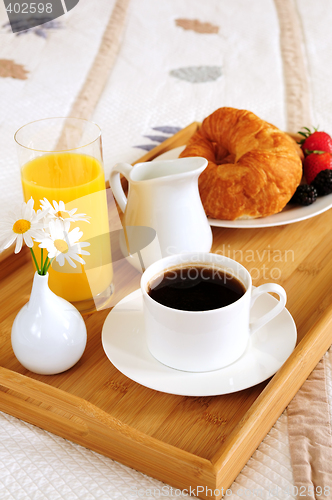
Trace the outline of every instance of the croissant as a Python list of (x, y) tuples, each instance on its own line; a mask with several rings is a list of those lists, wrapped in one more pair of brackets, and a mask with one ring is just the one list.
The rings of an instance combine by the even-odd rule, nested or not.
[(192, 137), (180, 157), (202, 156), (208, 160), (208, 165), (199, 178), (199, 191), (206, 214), (211, 218), (231, 220), (240, 219), (248, 219), (268, 216), (279, 212), (283, 209), (294, 193), (302, 178), (302, 164), (300, 156), (300, 149), (294, 140), (274, 126), (264, 121), (251, 112), (227, 107), (222, 107), (203, 120), (201, 127)]

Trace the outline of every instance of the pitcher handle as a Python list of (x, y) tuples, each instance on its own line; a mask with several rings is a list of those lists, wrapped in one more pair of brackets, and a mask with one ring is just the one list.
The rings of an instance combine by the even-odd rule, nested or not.
[(281, 312), (284, 308), (286, 304), (287, 298), (286, 292), (283, 287), (275, 283), (268, 283), (260, 286), (256, 288), (252, 291), (251, 302), (251, 308), (259, 296), (268, 292), (273, 292), (279, 295), (279, 302), (268, 312), (254, 321), (250, 325), (250, 333), (254, 332), (270, 321)]
[(130, 181), (130, 173), (132, 169), (131, 165), (127, 163), (117, 163), (111, 170), (109, 180), (111, 189), (116, 200), (122, 212), (124, 213), (126, 208), (127, 202), (127, 198), (122, 187), (120, 179), (120, 174), (124, 175), (129, 184)]

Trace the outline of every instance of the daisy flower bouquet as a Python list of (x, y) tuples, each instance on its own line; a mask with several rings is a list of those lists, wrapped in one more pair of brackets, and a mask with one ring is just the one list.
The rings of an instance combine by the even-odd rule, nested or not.
[[(90, 217), (85, 214), (77, 214), (77, 209), (67, 210), (63, 201), (55, 202), (57, 201), (50, 202), (45, 198), (40, 201), (40, 207), (36, 212), (34, 208), (34, 200), (31, 198), (27, 203), (23, 203), (17, 210), (10, 212), (0, 228), (0, 251), (5, 250), (15, 243), (15, 253), (20, 252), (24, 242), (29, 248), (37, 271), (39, 275), (46, 275), (53, 261), (56, 260), (60, 266), (63, 266), (66, 260), (74, 269), (77, 266), (75, 261), (81, 264), (86, 264), (81, 255), (91, 255), (84, 248), (90, 245), (90, 243), (79, 241), (84, 233), (77, 227), (70, 229), (71, 223), (80, 222), (78, 221), (89, 222)], [(33, 248), (35, 241), (41, 249), (39, 263)]]

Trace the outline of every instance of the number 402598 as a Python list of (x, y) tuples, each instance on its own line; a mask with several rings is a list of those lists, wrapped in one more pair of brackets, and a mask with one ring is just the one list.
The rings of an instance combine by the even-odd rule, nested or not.
[(9, 4), (5, 10), (9, 13), (14, 13), (29, 14), (40, 13), (38, 14), (47, 13), (52, 13), (52, 3), (21, 3), (23, 4), (17, 3), (9, 3)]

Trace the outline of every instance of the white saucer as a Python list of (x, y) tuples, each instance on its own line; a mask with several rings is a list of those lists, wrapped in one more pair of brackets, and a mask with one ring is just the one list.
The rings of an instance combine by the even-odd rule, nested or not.
[[(314, 217), (332, 208), (332, 194), (328, 194), (330, 195), (318, 197), (314, 203), (308, 206), (287, 205), (281, 212), (270, 216), (255, 219), (241, 220), (238, 219), (233, 221), (228, 220), (208, 219), (211, 226), (234, 228), (254, 228), (273, 227), (298, 222)], [(184, 150), (185, 146), (181, 146), (163, 153), (153, 160), (165, 160), (178, 158), (181, 152)]]
[[(113, 365), (121, 372), (129, 378), (149, 388), (166, 393), (185, 396), (211, 396), (236, 392), (258, 384), (272, 376), (282, 365), (290, 355), (295, 347), (297, 336), (296, 326), (292, 317), (286, 309), (270, 322), (252, 335), (246, 351), (239, 360), (227, 367), (215, 371), (200, 373), (196, 373), (180, 371), (167, 367), (156, 360), (150, 353), (146, 344), (142, 309), (143, 303), (141, 290), (136, 290), (118, 303), (112, 310), (107, 317), (102, 330), (102, 345), (107, 356)], [(276, 299), (269, 294), (265, 294), (258, 298), (252, 309), (252, 320), (256, 316), (268, 311), (274, 306)]]

